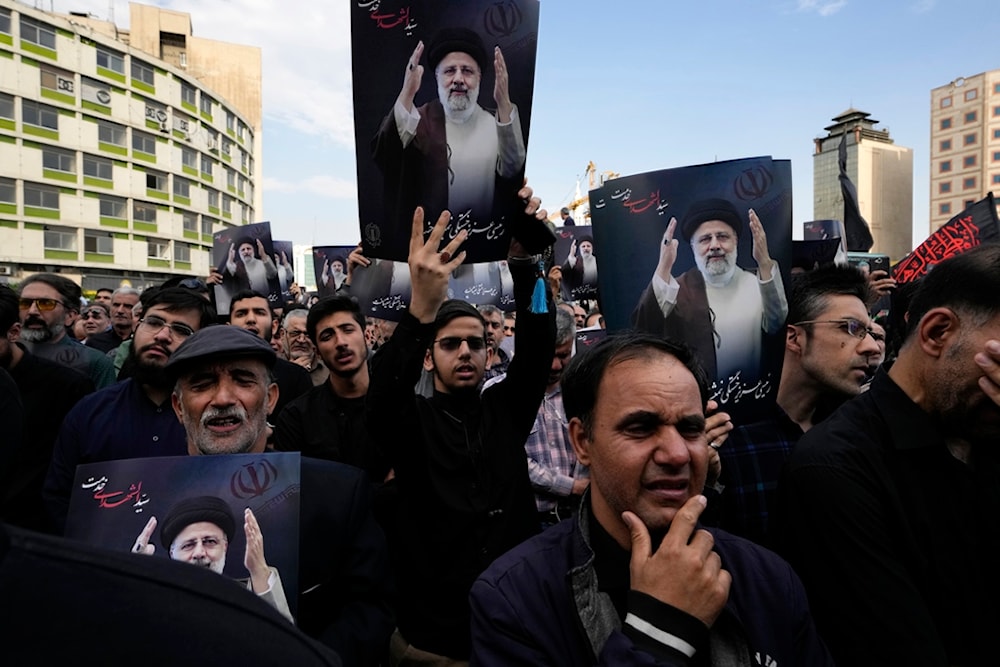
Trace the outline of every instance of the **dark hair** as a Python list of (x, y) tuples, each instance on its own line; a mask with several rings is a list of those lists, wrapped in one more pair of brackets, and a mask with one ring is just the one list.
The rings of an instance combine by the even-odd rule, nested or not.
[(36, 273), (25, 278), (21, 283), (20, 287), (23, 293), (23, 288), (30, 284), (38, 282), (48, 285), (58, 291), (66, 308), (72, 310), (79, 310), (82, 291), (79, 285), (73, 281), (60, 275), (51, 273)]
[(477, 308), (467, 302), (457, 299), (448, 299), (439, 308), (432, 326), (432, 340), (436, 338), (439, 331), (451, 321), (460, 317), (472, 317), (478, 320), (482, 324), (485, 333), (486, 326), (486, 322), (483, 316)]
[(113, 289), (109, 287), (100, 287), (95, 290), (95, 294), (98, 294), (102, 292), (108, 292), (112, 294), (114, 293), (114, 289)]
[(153, 307), (159, 306), (170, 312), (185, 311), (189, 310), (197, 312), (199, 317), (199, 329), (214, 324), (217, 316), (215, 308), (212, 304), (196, 292), (186, 288), (174, 287), (166, 288), (151, 288), (146, 290), (139, 296), (143, 314)]
[(232, 296), (230, 303), (230, 316), (231, 318), (236, 303), (243, 300), (257, 298), (261, 298), (266, 302), (271, 318), (274, 319), (274, 309), (270, 301), (267, 296), (256, 291), (252, 290), (241, 290)]
[(342, 312), (349, 312), (363, 331), (366, 326), (366, 321), (358, 303), (354, 298), (343, 295), (334, 295), (322, 298), (308, 310), (306, 325), (307, 335), (314, 345), (316, 344), (316, 328), (321, 320), (335, 313)]
[(908, 307), (905, 341), (911, 337), (922, 317), (935, 307), (947, 307), (961, 314), (971, 315), (973, 326), (981, 326), (1000, 313), (1000, 245), (991, 244), (979, 246), (935, 265), (923, 278), (913, 294)]
[(6, 336), (12, 326), (20, 321), (19, 304), (19, 297), (8, 285), (0, 285), (0, 336)]
[(869, 288), (867, 280), (862, 272), (854, 267), (830, 264), (799, 274), (792, 276), (788, 301), (788, 324), (816, 319), (829, 305), (829, 297), (839, 295), (856, 297), (863, 303), (866, 310), (869, 293)]
[(563, 374), (561, 385), (565, 414), (568, 420), (575, 417), (580, 419), (587, 434), (592, 434), (593, 422), (593, 413), (598, 397), (599, 386), (607, 370), (611, 365), (632, 359), (665, 355), (677, 359), (691, 372), (697, 382), (703, 409), (709, 399), (709, 389), (706, 375), (691, 349), (685, 344), (662, 337), (631, 331), (609, 336), (598, 343), (573, 357)]

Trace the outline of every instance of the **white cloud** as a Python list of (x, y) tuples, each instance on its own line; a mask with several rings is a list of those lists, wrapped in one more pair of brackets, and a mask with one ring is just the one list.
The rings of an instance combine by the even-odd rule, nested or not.
[(357, 187), (355, 182), (327, 175), (317, 175), (294, 181), (268, 178), (265, 174), (264, 181), (264, 189), (270, 193), (306, 193), (324, 198), (352, 200), (356, 199), (357, 193)]
[(918, 0), (911, 8), (914, 13), (922, 14), (928, 12), (932, 10), (936, 4), (936, 0)]
[(847, 0), (798, 0), (797, 11), (814, 11), (824, 17), (833, 15), (847, 5)]

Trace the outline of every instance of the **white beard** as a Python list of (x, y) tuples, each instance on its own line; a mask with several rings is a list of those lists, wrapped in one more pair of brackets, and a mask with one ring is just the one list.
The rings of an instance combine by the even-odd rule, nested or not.
[(735, 249), (730, 253), (726, 253), (724, 261), (712, 261), (710, 264), (707, 257), (695, 252), (695, 257), (696, 265), (703, 275), (706, 283), (714, 287), (722, 287), (728, 284), (732, 279), (738, 267), (736, 264), (737, 252)]
[(447, 120), (456, 123), (463, 123), (469, 120), (475, 112), (479, 93), (479, 86), (472, 88), (468, 88), (466, 95), (454, 97), (450, 96), (450, 90), (439, 85), (438, 88), (439, 99), (442, 105)]

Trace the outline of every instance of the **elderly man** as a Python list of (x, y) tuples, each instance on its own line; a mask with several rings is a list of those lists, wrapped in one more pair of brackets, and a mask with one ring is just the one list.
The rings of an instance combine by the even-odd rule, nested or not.
[[(362, 471), (347, 465), (303, 457), (301, 461), (301, 487), (299, 533), (299, 585), (298, 626), (305, 632), (337, 650), (345, 664), (376, 665), (383, 656), (393, 627), (389, 603), (392, 593), (385, 539), (372, 517), (369, 486)], [(212, 326), (193, 334), (170, 359), (166, 370), (176, 381), (172, 397), (173, 410), (185, 429), (189, 456), (265, 452), (269, 429), (266, 419), (278, 399), (278, 387), (271, 372), (277, 355), (263, 339), (243, 329), (231, 326)]]
[(118, 347), (121, 343), (131, 337), (135, 326), (135, 319), (133, 315), (133, 309), (140, 300), (140, 293), (132, 287), (124, 286), (114, 290), (110, 305), (111, 329), (96, 335), (88, 337), (87, 345), (103, 352), (107, 352)]
[[(995, 629), (1000, 623), (1000, 577), (995, 561), (1000, 548), (1000, 462), (996, 448), (1000, 427), (1000, 246), (985, 245), (939, 263), (923, 279), (909, 302), (903, 343), (889, 372), (878, 372), (870, 388), (803, 435), (793, 451), (778, 486), (778, 546), (801, 575), (814, 608), (818, 626), (839, 665), (983, 665), (996, 663)], [(838, 325), (816, 324), (835, 331)]]
[(308, 335), (307, 326), (307, 320), (310, 310), (303, 308), (295, 308), (286, 313), (282, 321), (281, 333), (282, 345), (285, 357), (288, 361), (300, 365), (309, 373), (310, 379), (314, 387), (323, 385), (329, 377), (329, 371), (317, 353), (317, 348)]
[(82, 309), (79, 321), (82, 325), (85, 337), (83, 341), (85, 345), (99, 349), (97, 346), (88, 342), (99, 334), (109, 331), (111, 327), (111, 322), (110, 309), (108, 305), (102, 302), (95, 301)]
[[(272, 259), (266, 252), (260, 239), (243, 238), (236, 243), (231, 244), (225, 266), (228, 274), (235, 279), (238, 290), (247, 289), (267, 295), (271, 292), (270, 281), (276, 279), (278, 274), (277, 269)], [(237, 253), (240, 260), (237, 264)]]
[(790, 293), (784, 357), (775, 405), (765, 419), (736, 428), (727, 444), (720, 448), (723, 487), (720, 525), (729, 531), (767, 546), (771, 546), (769, 523), (775, 508), (776, 494), (781, 469), (799, 438), (842, 402), (859, 394), (882, 357), (884, 346), (884, 333), (875, 332), (867, 310), (868, 285), (863, 275), (853, 267), (829, 265), (793, 277)]
[(567, 257), (562, 266), (563, 287), (565, 299), (576, 300), (597, 297), (598, 274), (597, 261), (594, 251), (594, 245), (592, 237), (588, 235), (582, 235), (571, 242)]
[(769, 256), (765, 231), (755, 212), (749, 209), (749, 227), (753, 240), (753, 256), (758, 266), (757, 275), (737, 266), (737, 241), (743, 230), (743, 221), (734, 206), (725, 199), (707, 199), (693, 203), (680, 222), (682, 236), (691, 244), (696, 266), (677, 278), (671, 274), (677, 255), (678, 241), (674, 236), (678, 223), (676, 218), (671, 219), (664, 234), (657, 267), (633, 314), (633, 323), (639, 330), (683, 341), (692, 346), (705, 368), (710, 380), (727, 380), (740, 372), (742, 379), (758, 378), (764, 334), (778, 334), (785, 322), (788, 309), (778, 264)]
[(46, 358), (86, 375), (98, 389), (113, 384), (116, 380), (114, 366), (101, 352), (81, 344), (67, 335), (67, 328), (78, 313), (81, 294), (81, 289), (76, 283), (58, 274), (42, 273), (28, 276), (20, 285), (20, 339), (29, 351), (39, 357)]
[(574, 358), (563, 377), (562, 388), (571, 441), (581, 463), (590, 466), (591, 483), (578, 517), (555, 526), (500, 557), (476, 582), (471, 591), (473, 660), (478, 665), (692, 665), (751, 664), (754, 655), (760, 665), (829, 665), (833, 664), (815, 630), (801, 584), (788, 564), (770, 552), (721, 531), (699, 529), (697, 523), (706, 501), (701, 492), (706, 480), (710, 450), (706, 439), (707, 380), (689, 348), (644, 334), (624, 334), (606, 339)]
[[(229, 504), (216, 496), (198, 496), (181, 500), (171, 508), (160, 526), (160, 541), (171, 559), (207, 568), (218, 574), (224, 574), (228, 549), (236, 531), (236, 522)], [(246, 583), (248, 588), (294, 623), (277, 569), (267, 565), (263, 548), (263, 538), (255, 516), (249, 508), (245, 508), (243, 526), (246, 544), (244, 562), (250, 576)], [(132, 552), (153, 555), (156, 549), (150, 540), (158, 524), (155, 516), (150, 518), (133, 547)]]
[(459, 221), (488, 222), (493, 219), (494, 202), (509, 202), (522, 184), (525, 148), (519, 113), (509, 96), (507, 67), (499, 46), (493, 49), (495, 116), (479, 105), (480, 86), (487, 63), (487, 53), (479, 34), (466, 28), (446, 28), (439, 31), (428, 44), (426, 63), (433, 70), (439, 98), (416, 108), (414, 99), (420, 87), (425, 67), (420, 63), (425, 47), (421, 40), (415, 48), (404, 71), (403, 84), (392, 110), (385, 118), (373, 143), (374, 158), (384, 174), (387, 217), (402, 231), (408, 229), (408, 222), (416, 205), (422, 206), (432, 219), (447, 208)]

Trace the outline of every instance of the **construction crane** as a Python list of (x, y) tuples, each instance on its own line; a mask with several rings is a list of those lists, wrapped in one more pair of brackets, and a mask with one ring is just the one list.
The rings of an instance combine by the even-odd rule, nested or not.
[[(581, 179), (577, 179), (574, 198), (564, 206), (569, 209), (571, 216), (580, 224), (590, 224), (589, 194), (581, 194)], [(607, 180), (619, 177), (619, 173), (611, 171), (598, 172), (594, 162), (589, 161), (582, 177), (588, 180), (588, 192), (602, 186)], [(549, 216), (549, 220), (555, 223), (561, 219), (558, 210)]]

